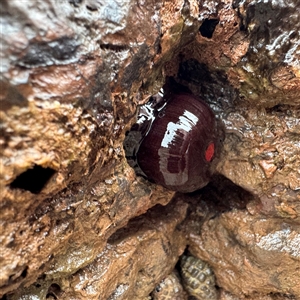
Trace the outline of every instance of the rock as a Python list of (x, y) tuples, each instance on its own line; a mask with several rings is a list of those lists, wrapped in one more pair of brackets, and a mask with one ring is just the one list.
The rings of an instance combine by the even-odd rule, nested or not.
[[(159, 42), (159, 20), (155, 13), (161, 4), (152, 2), (141, 6), (137, 3), (112, 1), (104, 5), (96, 1), (39, 2), (34, 5), (29, 1), (1, 1), (1, 21), (5, 29), (1, 38), (3, 58), (1, 84), (1, 116), (3, 123), (1, 138), (2, 152), (0, 185), (1, 191), (1, 252), (4, 258), (0, 265), (1, 282), (0, 296), (20, 286), (32, 284), (47, 270), (56, 268), (63, 274), (70, 274), (91, 262), (102, 250), (111, 234), (127, 223), (129, 219), (143, 213), (150, 207), (158, 203), (167, 203), (173, 194), (167, 191), (157, 195), (162, 202), (154, 196), (156, 187), (148, 183), (141, 189), (132, 170), (127, 165), (123, 151), (123, 140), (126, 129), (134, 116), (137, 104), (148, 92), (138, 90), (145, 75), (150, 73), (150, 61), (156, 55)], [(126, 204), (126, 209), (121, 208), (126, 192), (132, 204), (133, 210)], [(67, 267), (59, 266), (67, 257), (70, 263)]]
[[(44, 298), (53, 299), (123, 299), (144, 299), (171, 272), (185, 247), (196, 257), (205, 261), (213, 268), (221, 299), (299, 299), (299, 255), (300, 181), (299, 122), (300, 116), (299, 27), (298, 0), (280, 1), (193, 1), (72, 0), (58, 1), (29, 1), (3, 0), (0, 5), (1, 19), (1, 75), (0, 79), (1, 121), (0, 197), (1, 227), (0, 296), (4, 299)], [(218, 119), (224, 133), (223, 148), (215, 176), (206, 188), (189, 195), (178, 195), (172, 200), (174, 193), (137, 176), (126, 160), (123, 148), (125, 134), (136, 120), (137, 107), (159, 91), (169, 77), (208, 103)]]
[(217, 285), (230, 292), (235, 295), (249, 295), (255, 297), (255, 292), (264, 295), (274, 293), (282, 293), (288, 295), (297, 297), (300, 295), (299, 284), (300, 273), (298, 268), (300, 255), (299, 249), (300, 231), (299, 225), (287, 222), (277, 218), (266, 217), (259, 215), (253, 216), (246, 211), (233, 210), (229, 212), (224, 213), (218, 217), (205, 221), (201, 229), (201, 233), (190, 233), (190, 250), (193, 255), (209, 262), (213, 269), (217, 280)]
[[(111, 235), (104, 249), (100, 251), (96, 258), (87, 265), (76, 272), (71, 272), (69, 263), (77, 259), (84, 259), (78, 251), (77, 257), (73, 254), (65, 258), (70, 261), (60, 261), (58, 265), (59, 270), (46, 271), (48, 281), (41, 279), (29, 288), (21, 290), (9, 299), (20, 299), (26, 295), (26, 297), (37, 297), (43, 300), (53, 293), (53, 284), (56, 288), (56, 296), (60, 299), (142, 299), (149, 295), (156, 283), (160, 281), (162, 274), (171, 272), (184, 249), (186, 244), (184, 233), (176, 228), (185, 217), (188, 205), (181, 200), (170, 203), (166, 208), (158, 205), (142, 216), (131, 220), (128, 224)], [(62, 278), (62, 268), (66, 269), (64, 274), (72, 274)]]

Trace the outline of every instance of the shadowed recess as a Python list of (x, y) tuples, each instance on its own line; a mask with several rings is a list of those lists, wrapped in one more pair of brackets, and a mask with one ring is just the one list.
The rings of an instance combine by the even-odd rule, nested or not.
[(205, 19), (201, 26), (200, 26), (199, 30), (202, 36), (208, 38), (212, 38), (214, 31), (216, 27), (219, 22), (219, 20), (217, 19)]
[(29, 169), (19, 175), (10, 185), (10, 186), (13, 190), (17, 188), (29, 191), (32, 193), (37, 194), (40, 192), (49, 180), (54, 174), (55, 172), (56, 171), (50, 168), (44, 168), (38, 165), (34, 165), (33, 169)]
[(83, 0), (69, 0), (69, 3), (75, 7), (79, 7), (82, 1)]
[(62, 292), (63, 292), (61, 288), (58, 284), (54, 283), (52, 284), (51, 284), (48, 290), (46, 297), (46, 299), (59, 299), (60, 295), (61, 297)]
[(27, 46), (26, 53), (17, 63), (19, 66), (26, 67), (34, 67), (56, 65), (67, 64), (71, 62), (76, 60), (77, 51), (79, 44), (77, 40), (72, 37), (64, 36), (58, 39), (47, 42), (42, 41), (38, 41), (32, 42)]
[(257, 199), (255, 195), (241, 187), (237, 185), (227, 178), (222, 175), (216, 174), (212, 179), (208, 185), (202, 189), (189, 195), (196, 198), (201, 195), (201, 199), (208, 203), (212, 210), (212, 211), (220, 213), (232, 210), (233, 209), (245, 209), (248, 203), (253, 200)]

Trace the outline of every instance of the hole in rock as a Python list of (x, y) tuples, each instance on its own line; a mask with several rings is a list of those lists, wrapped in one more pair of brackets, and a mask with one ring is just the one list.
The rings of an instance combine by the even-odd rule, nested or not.
[(86, 6), (87, 9), (91, 11), (97, 11), (98, 9), (92, 6)]
[(27, 275), (28, 270), (28, 266), (26, 266), (22, 271), (20, 270), (16, 270), (16, 273), (9, 276), (9, 284), (14, 284), (22, 281)]
[(79, 7), (80, 3), (81, 5), (82, 0), (69, 0), (69, 3), (74, 6), (77, 7)]
[(300, 105), (293, 106), (281, 104), (278, 104), (274, 106), (269, 108), (266, 108), (266, 113), (283, 117), (285, 117), (292, 114), (293, 111), (298, 109), (299, 112), (300, 108)]
[(162, 52), (162, 48), (161, 43), (158, 43), (157, 48), (156, 52), (157, 50), (157, 54), (161, 54)]
[(102, 2), (103, 1), (97, 0), (86, 0), (86, 8), (91, 11), (96, 11), (103, 5)]
[(58, 284), (54, 283), (53, 284), (52, 283), (48, 289), (47, 296), (46, 294), (46, 299), (58, 299), (58, 297), (62, 294), (62, 290), (60, 286)]
[(56, 171), (50, 168), (44, 168), (38, 165), (36, 165), (31, 169), (29, 169), (24, 172), (18, 176), (17, 177), (9, 186), (13, 189), (17, 188), (29, 191), (32, 193), (37, 194), (40, 192), (49, 180), (54, 174), (55, 172)]
[(211, 75), (212, 75), (208, 68), (205, 64), (199, 62), (195, 59), (190, 59), (185, 61), (180, 64), (178, 74), (180, 79), (188, 81), (191, 83), (198, 84), (204, 81), (206, 82), (204, 83), (211, 83), (213, 80)]
[(219, 20), (217, 19), (206, 19), (202, 24), (199, 29), (200, 32), (202, 36), (208, 38), (212, 38), (214, 31), (216, 27), (219, 22)]
[(120, 52), (125, 51), (129, 48), (128, 47), (127, 45), (119, 45), (115, 44), (117, 45), (111, 44), (100, 44), (100, 48), (104, 50), (111, 50), (116, 52)]
[(22, 270), (21, 277), (24, 278), (28, 275), (27, 274), (28, 267), (27, 265), (23, 271)]

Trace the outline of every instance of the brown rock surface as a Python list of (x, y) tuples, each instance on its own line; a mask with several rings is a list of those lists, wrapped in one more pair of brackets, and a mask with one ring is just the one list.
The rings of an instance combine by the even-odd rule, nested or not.
[[(300, 246), (300, 224), (292, 219), (267, 216), (258, 213), (253, 214), (247, 209), (255, 200), (251, 194), (240, 188), (234, 187), (234, 185), (223, 178), (219, 178), (200, 192), (192, 197), (190, 205), (195, 209), (184, 222), (187, 227), (189, 250), (193, 255), (209, 263), (215, 274), (217, 281), (217, 286), (231, 293), (233, 299), (244, 299), (245, 295), (251, 299), (264, 299), (263, 295), (272, 298), (272, 294), (276, 299), (298, 299), (300, 293), (299, 286), (300, 271), (299, 266)], [(220, 297), (225, 299), (230, 296), (223, 292)], [(225, 185), (216, 194), (216, 188), (221, 186)]]
[[(30, 1), (4, 0), (0, 2), (1, 24), (1, 56), (0, 99), (1, 103), (0, 246), (0, 295), (2, 299), (145, 299), (160, 281), (170, 274), (187, 244), (192, 254), (204, 260), (213, 268), (221, 299), (300, 299), (300, 131), (299, 4), (297, 0), (271, 1), (235, 1), (229, 0), (205, 1), (139, 1), (99, 0)], [(189, 195), (179, 195), (170, 203), (174, 193), (138, 177), (126, 162), (123, 147), (124, 134), (134, 122), (137, 105), (145, 102), (163, 86), (166, 76), (173, 76), (175, 81), (186, 86), (209, 104), (223, 125), (225, 139), (216, 175), (205, 189)]]
[[(136, 218), (130, 221), (127, 225), (113, 234), (109, 239), (105, 247), (90, 264), (73, 274), (68, 270), (64, 270), (72, 275), (63, 279), (57, 278), (57, 270), (51, 270), (46, 272), (48, 277), (52, 277), (52, 281), (46, 282), (42, 279), (26, 290), (26, 294), (41, 299), (48, 298), (52, 292), (53, 282), (59, 288), (58, 295), (59, 299), (141, 299), (152, 291), (154, 285), (162, 279), (160, 274), (170, 273), (174, 267), (179, 257), (184, 250), (186, 244), (184, 233), (177, 230), (176, 226), (182, 222), (186, 214), (187, 204), (179, 200), (170, 204), (166, 207), (158, 205), (141, 217)], [(63, 259), (58, 267), (69, 267)], [(18, 299), (25, 292), (21, 290), (21, 294), (17, 294), (11, 299)]]
[(267, 219), (261, 216), (251, 216), (247, 211), (232, 211), (224, 214), (219, 217), (204, 223), (200, 235), (190, 234), (191, 243), (190, 250), (193, 254), (209, 262), (213, 268), (217, 278), (217, 285), (237, 295), (242, 294), (250, 295), (257, 293), (265, 294), (274, 293), (281, 293), (293, 295), (299, 295), (300, 291), (299, 280), (300, 276), (299, 261), (300, 251), (299, 247), (300, 241), (300, 226), (280, 219), (274, 218)]

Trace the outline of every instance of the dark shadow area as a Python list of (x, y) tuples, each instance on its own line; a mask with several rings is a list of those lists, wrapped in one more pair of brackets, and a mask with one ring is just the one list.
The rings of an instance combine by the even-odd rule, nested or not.
[(62, 293), (61, 287), (58, 284), (54, 283), (53, 284), (52, 283), (48, 289), (47, 296), (46, 294), (46, 299), (59, 299), (59, 297)]
[(76, 58), (77, 52), (79, 45), (77, 40), (71, 37), (65, 36), (58, 39), (48, 42), (40, 41), (42, 42), (31, 42), (26, 49), (26, 53), (23, 57), (18, 60), (17, 65), (22, 66), (20, 67), (30, 68), (34, 67), (54, 65), (54, 64), (58, 65), (67, 63), (70, 60), (75, 60)]
[(110, 50), (116, 52), (120, 52), (128, 50), (130, 48), (126, 45), (122, 45), (106, 44), (100, 44), (100, 48), (104, 50)]
[(100, 9), (102, 5), (103, 6), (105, 2), (101, 1), (89, 0), (85, 0), (86, 8), (91, 11), (96, 11)]
[(75, 7), (79, 7), (82, 2), (82, 0), (69, 0), (69, 3)]
[(219, 20), (217, 19), (205, 19), (201, 26), (200, 25), (199, 31), (203, 37), (210, 38), (208, 39), (212, 38), (214, 32), (216, 27), (219, 22)]
[(177, 81), (183, 85), (187, 85), (189, 88), (193, 87), (193, 93), (201, 99), (207, 102), (217, 115), (229, 109), (235, 109), (236, 105), (240, 102), (240, 96), (238, 90), (233, 87), (230, 83), (228, 79), (227, 74), (222, 70), (217, 70), (211, 71), (208, 65), (200, 62), (193, 58), (184, 60), (180, 63), (178, 72)]
[(298, 105), (293, 106), (285, 104), (278, 104), (274, 106), (269, 108), (266, 108), (266, 113), (271, 115), (275, 115), (280, 118), (280, 117), (284, 118), (284, 117), (293, 115), (293, 112), (300, 112), (300, 106)]
[(188, 195), (192, 198), (200, 199), (203, 201), (215, 212), (221, 213), (235, 209), (245, 209), (249, 202), (255, 199), (254, 195), (248, 191), (237, 185), (227, 178), (221, 175), (215, 175), (209, 184), (200, 190)]
[(23, 271), (22, 270), (21, 277), (24, 278), (27, 276), (28, 267), (27, 265)]
[(179, 67), (179, 70), (178, 75), (179, 79), (184, 80), (188, 82), (195, 83), (199, 83), (204, 81), (207, 82), (211, 82), (212, 80), (211, 73), (206, 65), (197, 61), (197, 60), (192, 58), (181, 63)]
[[(4, 79), (0, 81), (0, 90), (2, 94), (1, 105), (1, 110), (7, 110), (14, 106), (24, 107), (28, 105), (28, 101), (20, 92), (17, 87), (9, 83), (7, 80)], [(5, 129), (3, 128), (0, 130), (3, 131), (3, 135), (1, 132), (0, 136), (5, 136)]]
[(33, 165), (35, 166), (31, 169), (27, 170), (21, 174), (10, 184), (10, 188), (15, 189), (17, 188), (25, 190), (35, 194), (38, 194), (44, 187), (49, 180), (54, 174), (55, 172), (56, 171), (50, 168), (44, 168), (38, 165)]

